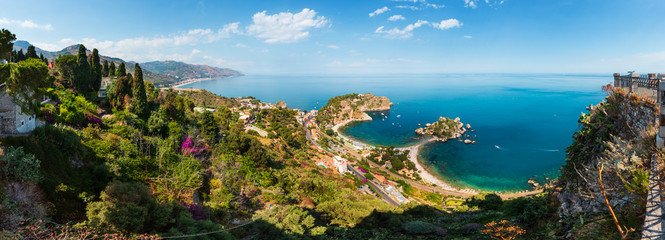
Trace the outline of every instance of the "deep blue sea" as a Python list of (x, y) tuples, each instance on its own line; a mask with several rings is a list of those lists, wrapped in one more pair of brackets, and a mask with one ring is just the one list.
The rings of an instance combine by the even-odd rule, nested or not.
[(256, 75), (206, 81), (190, 84), (185, 87), (202, 88), (226, 97), (252, 96), (267, 102), (285, 101), (289, 107), (307, 110), (318, 109), (326, 104), (330, 97), (351, 93), (371, 93), (378, 96), (386, 96), (395, 104), (389, 112), (369, 114), (376, 120), (369, 122), (355, 123), (341, 129), (344, 134), (358, 140), (374, 144), (404, 146), (416, 143), (418, 139), (414, 132), (418, 125), (436, 121), (439, 116), (455, 118), (460, 117), (462, 122), (471, 124), (474, 132), (468, 132), (478, 143), (474, 145), (467, 145), (454, 140), (444, 143), (431, 143), (424, 146), (420, 153), (423, 164), (454, 185), (490, 191), (515, 191), (528, 189), (527, 181), (532, 177), (540, 181), (558, 176), (558, 171), (564, 162), (566, 148), (571, 142), (571, 136), (578, 128), (577, 119), (589, 104), (595, 104), (605, 98), (600, 86), (612, 82), (612, 74), (584, 75), (546, 74), (426, 74), (420, 75), (399, 75), (285, 76)]

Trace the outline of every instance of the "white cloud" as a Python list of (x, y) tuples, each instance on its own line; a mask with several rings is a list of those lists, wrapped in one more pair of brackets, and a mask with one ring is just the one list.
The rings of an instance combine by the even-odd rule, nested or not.
[(464, 0), (465, 2), (465, 7), (469, 7), (474, 9), (477, 8), (477, 3), (476, 5), (477, 0)]
[[(418, 4), (422, 7), (427, 8), (432, 8), (437, 9), (446, 7), (444, 6), (446, 5), (439, 4), (435, 4), (427, 2), (427, 0), (391, 0), (394, 2), (409, 2), (414, 4)], [(396, 8), (408, 9), (415, 10), (421, 10), (421, 8), (415, 6), (405, 5), (399, 5), (401, 6), (396, 6)]]
[(44, 50), (51, 51), (58, 51), (62, 49), (62, 48), (60, 45), (51, 43), (33, 42), (29, 42), (34, 46)]
[(413, 6), (403, 5), (399, 5), (401, 6), (396, 6), (396, 8), (404, 9), (408, 9), (416, 11), (421, 9), (420, 8)]
[(435, 9), (444, 8), (445, 6), (446, 5), (437, 4), (425, 3), (426, 8), (427, 7), (430, 7)]
[(332, 49), (339, 49), (340, 47), (336, 45), (329, 45), (328, 47)]
[(236, 46), (234, 47), (246, 48), (249, 46), (239, 43), (238, 43), (234, 45)]
[(469, 35), (465, 35), (464, 38), (470, 39), (473, 37)]
[(309, 36), (309, 29), (314, 28), (320, 28), (328, 24), (329, 22), (324, 16), (318, 16), (316, 11), (305, 8), (300, 12), (295, 14), (288, 12), (282, 12), (278, 14), (271, 15), (267, 15), (265, 11), (254, 14), (253, 19), (253, 24), (248, 27), (247, 28), (249, 34), (264, 39), (266, 43), (290, 43), (299, 41), (305, 39)]
[(406, 20), (405, 19), (402, 15), (394, 15), (390, 17), (389, 16), (388, 20), (391, 21)]
[[(491, 7), (496, 7), (503, 4), (504, 2), (504, 0), (484, 0), (484, 3)], [(469, 7), (474, 9), (477, 8), (479, 1), (480, 0), (464, 0), (465, 4), (465, 7)]]
[(457, 19), (449, 19), (445, 20), (440, 21), (442, 22), (436, 23), (432, 23), (432, 26), (435, 28), (442, 30), (446, 30), (448, 29), (457, 27), (458, 28), (462, 26), (464, 24), (460, 23)]
[(6, 25), (7, 26), (16, 26), (26, 28), (47, 30), (52, 30), (52, 25), (50, 24), (45, 24), (41, 25), (34, 22), (30, 20), (15, 20), (4, 18), (0, 18), (0, 26)]
[(390, 38), (405, 39), (409, 38), (413, 36), (413, 35), (412, 31), (425, 25), (430, 23), (428, 21), (420, 20), (419, 20), (416, 23), (407, 25), (404, 29), (393, 28), (393, 29), (388, 30), (384, 30), (384, 26), (379, 27), (375, 31), (375, 33), (384, 34), (385, 34), (386, 37)]
[(61, 39), (58, 43), (50, 44), (39, 43), (37, 46), (48, 50), (57, 51), (69, 45), (80, 43), (85, 45), (89, 49), (96, 48), (104, 55), (122, 58), (128, 61), (143, 61), (166, 60), (191, 61), (202, 51), (194, 48), (190, 53), (184, 54), (165, 54), (170, 51), (166, 49), (184, 45), (189, 45), (193, 46), (202, 43), (212, 43), (224, 38), (228, 38), (235, 34), (243, 34), (239, 29), (239, 23), (229, 23), (216, 30), (208, 29), (194, 29), (184, 32), (167, 36), (158, 36), (150, 38), (144, 37), (130, 38), (122, 39), (117, 41), (99, 40), (92, 38), (84, 38), (80, 40), (74, 40), (70, 38)]
[(407, 25), (404, 29), (395, 28), (387, 30), (386, 31), (384, 26), (381, 26), (374, 31), (378, 34), (383, 34), (385, 37), (395, 39), (405, 39), (409, 38), (413, 36), (413, 31), (418, 28), (428, 25), (433, 27), (437, 29), (444, 30), (457, 27), (458, 28), (464, 25), (456, 19), (447, 19), (440, 22), (431, 23), (427, 21), (423, 20), (419, 20), (415, 23)]
[(371, 13), (369, 13), (369, 17), (373, 17), (381, 14), (386, 12), (390, 10), (388, 7), (384, 6), (383, 8), (380, 8)]

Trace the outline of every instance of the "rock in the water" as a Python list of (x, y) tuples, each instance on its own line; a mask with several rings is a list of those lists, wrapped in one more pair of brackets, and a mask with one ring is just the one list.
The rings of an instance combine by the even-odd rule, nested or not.
[(467, 123), (466, 126), (467, 129), (471, 129), (472, 128), (471, 125)]
[(472, 141), (468, 139), (465, 139), (464, 142), (465, 144), (469, 144), (473, 142)]
[(475, 144), (476, 144), (476, 141), (473, 141), (470, 143)]
[(534, 180), (528, 180), (527, 182), (535, 187), (537, 187), (540, 185)]

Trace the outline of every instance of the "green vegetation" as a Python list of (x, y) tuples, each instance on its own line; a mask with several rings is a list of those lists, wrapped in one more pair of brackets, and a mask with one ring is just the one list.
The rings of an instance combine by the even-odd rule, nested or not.
[[(244, 133), (244, 123), (238, 122), (239, 100), (217, 96), (207, 91), (160, 90), (143, 80), (144, 70), (137, 63), (133, 68), (134, 74), (127, 74), (125, 63), (120, 63), (117, 70), (113, 61), (100, 64), (101, 56), (95, 49), (89, 57), (84, 46), (78, 45), (78, 55), (64, 55), (55, 60), (56, 72), (50, 73), (31, 47), (25, 55), (20, 50), (9, 63), (0, 65), (0, 81), (6, 85), (8, 93), (23, 99), (20, 104), (27, 111), (33, 110), (40, 119), (48, 123), (26, 136), (6, 136), (0, 142), (0, 238), (80, 238), (87, 233), (108, 238), (135, 238), (180, 237), (190, 234), (210, 233), (194, 237), (200, 239), (485, 239), (498, 236), (519, 236), (528, 239), (562, 238), (570, 234), (584, 238), (615, 237), (613, 226), (604, 209), (590, 214), (583, 212), (559, 216), (568, 209), (562, 209), (557, 199), (594, 188), (584, 185), (582, 178), (594, 180), (586, 169), (594, 170), (595, 161), (603, 160), (613, 174), (605, 174), (611, 200), (627, 198), (627, 204), (616, 208), (621, 224), (634, 228), (641, 226), (643, 213), (644, 185), (648, 178), (645, 156), (650, 156), (652, 143), (629, 134), (620, 123), (638, 120), (621, 118), (622, 109), (643, 105), (644, 100), (620, 94), (610, 99), (595, 112), (580, 118), (581, 129), (574, 135), (574, 143), (569, 147), (561, 185), (534, 196), (503, 200), (497, 194), (485, 193), (463, 199), (425, 191), (411, 181), (404, 181), (377, 169), (371, 169), (366, 159), (358, 160), (358, 166), (396, 181), (406, 196), (415, 200), (397, 207), (388, 204), (373, 194), (362, 194), (357, 188), (363, 182), (349, 174), (340, 177), (331, 170), (317, 167), (314, 162), (331, 157), (309, 147), (303, 127), (296, 119), (296, 111), (289, 109), (244, 109), (253, 115), (257, 127), (268, 132), (269, 139), (257, 137), (257, 132)], [(324, 125), (363, 108), (381, 107), (372, 99), (359, 99), (359, 93), (332, 98), (321, 111)], [(391, 166), (390, 172), (415, 168), (407, 154), (392, 147), (378, 146), (368, 159)], [(0, 33), (0, 56), (13, 57), (9, 50), (16, 36), (3, 29)], [(116, 75), (105, 99), (96, 97), (99, 76)], [(441, 133), (458, 125), (455, 121), (446, 118), (433, 128)], [(647, 103), (640, 115), (654, 116)], [(50, 96), (51, 102), (41, 105), (41, 95)], [(216, 111), (194, 111), (195, 107), (212, 108)], [(330, 139), (320, 138), (321, 144), (325, 149)], [(347, 105), (349, 111), (342, 113), (342, 105)], [(374, 176), (367, 171), (366, 178), (373, 180)], [(593, 192), (583, 192), (589, 196), (598, 196)], [(614, 135), (638, 141), (619, 139)], [(261, 100), (251, 98), (255, 105)]]

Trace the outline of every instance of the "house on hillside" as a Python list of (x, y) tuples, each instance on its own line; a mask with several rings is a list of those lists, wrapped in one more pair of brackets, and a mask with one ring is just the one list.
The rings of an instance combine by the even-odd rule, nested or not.
[(348, 161), (345, 159), (339, 156), (334, 156), (333, 159), (334, 160), (333, 162), (340, 174), (344, 175), (348, 170)]
[(20, 106), (16, 105), (13, 101), (14, 98), (7, 93), (7, 86), (4, 84), (0, 84), (0, 135), (10, 135), (27, 134), (33, 131), (37, 125), (36, 115), (28, 115), (23, 113)]

